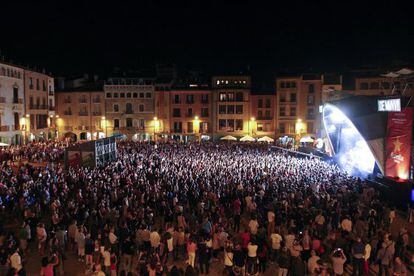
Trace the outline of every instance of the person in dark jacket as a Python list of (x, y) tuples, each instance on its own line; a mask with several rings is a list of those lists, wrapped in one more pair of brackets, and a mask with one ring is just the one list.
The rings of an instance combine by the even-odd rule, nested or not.
[(290, 256), (287, 247), (283, 247), (278, 257), (278, 259), (277, 261), (279, 265), (279, 270), (278, 275), (281, 276), (287, 276), (290, 269)]

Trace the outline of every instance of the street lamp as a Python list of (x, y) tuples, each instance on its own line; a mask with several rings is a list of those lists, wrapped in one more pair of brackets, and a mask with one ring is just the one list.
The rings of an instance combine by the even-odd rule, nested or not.
[(251, 127), (250, 124), (253, 124), (255, 122), (255, 117), (251, 117), (249, 122), (248, 125), (248, 133), (250, 136), (250, 129), (251, 131), (251, 135), (253, 135), (253, 125)]
[(156, 140), (156, 132), (159, 127), (160, 123), (157, 117), (154, 117), (153, 120), (154, 127), (153, 129), (154, 143)]
[[(105, 138), (107, 138), (107, 124), (106, 117), (104, 116), (101, 117), (102, 121), (102, 128), (105, 128)], [(99, 134), (98, 137), (99, 139)]]
[(300, 118), (298, 119), (297, 120), (297, 121), (295, 125), (295, 130), (297, 139), (297, 143), (301, 142), (300, 141), (301, 135), (303, 132), (304, 128), (304, 124)]
[(200, 137), (201, 138), (199, 134), (200, 130), (200, 121), (198, 116), (195, 116), (194, 119), (193, 125), (194, 131), (198, 141), (200, 141)]

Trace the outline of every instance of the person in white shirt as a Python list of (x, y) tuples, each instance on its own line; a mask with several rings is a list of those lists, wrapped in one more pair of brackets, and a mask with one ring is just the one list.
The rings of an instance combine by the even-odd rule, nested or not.
[(16, 248), (14, 253), (10, 256), (10, 266), (15, 270), (16, 274), (23, 268), (20, 254), (18, 248)]
[(233, 262), (233, 253), (231, 248), (229, 247), (224, 250), (224, 260), (225, 270), (229, 272), (229, 274), (230, 276), (233, 271), (233, 267), (234, 263)]
[(272, 253), (271, 260), (273, 261), (277, 260), (281, 246), (282, 237), (279, 233), (275, 232), (270, 236), (272, 247)]
[(110, 250), (109, 248), (105, 248), (102, 254), (102, 255), (104, 262), (105, 273), (108, 274), (110, 273), (111, 259), (111, 255)]

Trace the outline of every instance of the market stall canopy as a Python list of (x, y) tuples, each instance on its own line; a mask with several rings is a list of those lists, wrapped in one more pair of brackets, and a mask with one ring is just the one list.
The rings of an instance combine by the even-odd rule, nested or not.
[(300, 141), (302, 143), (312, 143), (314, 142), (314, 138), (313, 138), (310, 136), (305, 136), (301, 138)]
[(274, 139), (270, 138), (272, 137), (265, 136), (258, 139), (259, 142), (266, 142), (271, 143), (269, 142), (274, 142)]
[(240, 139), (240, 141), (245, 142), (252, 142), (256, 141), (256, 139), (249, 135), (247, 135), (243, 137)]
[(0, 147), (6, 147), (10, 145), (2, 142), (0, 142)]
[(237, 138), (233, 137), (235, 136), (228, 135), (226, 136), (225, 136), (221, 138), (220, 139), (220, 140), (233, 141), (237, 141)]

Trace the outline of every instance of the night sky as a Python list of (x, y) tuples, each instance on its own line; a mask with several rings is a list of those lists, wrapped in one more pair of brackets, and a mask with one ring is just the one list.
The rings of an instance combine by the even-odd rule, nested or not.
[(42, 66), (57, 75), (87, 72), (109, 72), (116, 66), (123, 68), (141, 68), (156, 63), (173, 62), (183, 67), (200, 69), (211, 72), (220, 72), (250, 69), (254, 72), (269, 72), (295, 70), (308, 71), (337, 71), (345, 68), (402, 63), (414, 63), (414, 24), (408, 8), (393, 1), (377, 1), (372, 5), (364, 5), (362, 0), (355, 4), (348, 1), (332, 1), (316, 4), (286, 1), (281, 4), (266, 5), (257, 1), (225, 1), (189, 1), (184, 4), (173, 3), (178, 1), (136, 1), (131, 4), (120, 4), (116, 0), (109, 5), (86, 1), (79, 3), (71, 1), (57, 1), (45, 4), (37, 3), (24, 4), (17, 1), (9, 1), (1, 4), (0, 50), (3, 55), (17, 63)]

